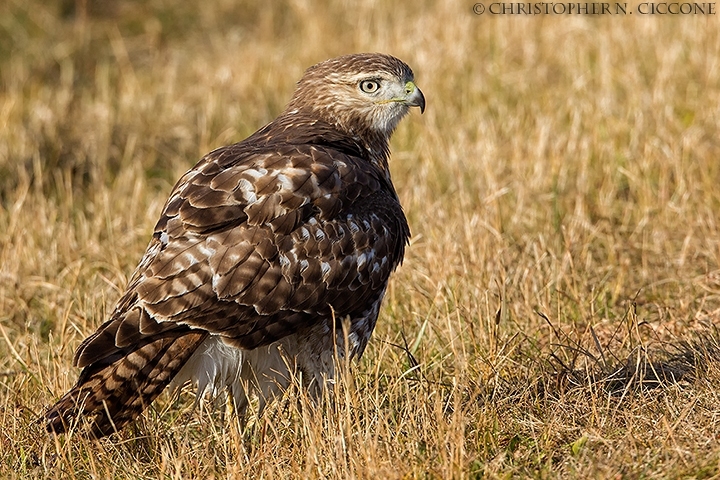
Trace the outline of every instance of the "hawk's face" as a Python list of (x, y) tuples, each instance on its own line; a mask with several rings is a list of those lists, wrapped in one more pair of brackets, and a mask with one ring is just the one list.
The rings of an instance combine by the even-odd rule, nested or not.
[(362, 138), (369, 134), (373, 136), (378, 134), (388, 139), (403, 116), (407, 114), (410, 107), (417, 106), (424, 112), (425, 102), (423, 94), (415, 84), (412, 70), (403, 62), (392, 56), (376, 54), (358, 54), (340, 57), (326, 61), (309, 68), (300, 81), (288, 109), (309, 109), (316, 115), (355, 137)]

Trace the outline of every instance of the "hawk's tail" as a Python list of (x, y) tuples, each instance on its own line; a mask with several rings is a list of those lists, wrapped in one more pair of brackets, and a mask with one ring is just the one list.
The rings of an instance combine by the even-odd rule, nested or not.
[(113, 433), (135, 418), (159, 395), (206, 337), (206, 331), (166, 332), (147, 338), (134, 348), (117, 352), (84, 368), (76, 385), (53, 406), (45, 414), (48, 432), (63, 433), (71, 426), (80, 421), (82, 416), (87, 415), (94, 435), (100, 437)]

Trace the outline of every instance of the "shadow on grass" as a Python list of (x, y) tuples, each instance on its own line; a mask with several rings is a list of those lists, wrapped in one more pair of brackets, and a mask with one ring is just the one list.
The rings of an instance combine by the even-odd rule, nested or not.
[[(631, 327), (625, 337), (620, 341), (611, 342), (615, 347), (603, 346), (592, 327), (588, 328), (596, 354), (578, 340), (555, 327), (546, 315), (537, 312), (551, 327), (559, 341), (553, 344), (554, 350), (539, 361), (544, 375), (538, 386), (548, 394), (559, 394), (575, 388), (598, 387), (613, 395), (625, 395), (630, 392), (647, 391), (674, 385), (687, 386), (707, 372), (711, 364), (720, 362), (720, 333), (714, 328), (692, 333), (690, 337), (673, 342), (658, 342), (646, 343), (639, 339), (633, 340), (633, 330), (637, 332), (633, 306), (629, 314)], [(616, 340), (617, 330), (611, 339)]]

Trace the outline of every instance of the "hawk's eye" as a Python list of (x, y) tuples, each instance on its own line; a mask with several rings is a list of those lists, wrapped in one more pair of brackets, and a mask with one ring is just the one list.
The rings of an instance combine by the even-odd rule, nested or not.
[(375, 93), (380, 87), (380, 82), (376, 80), (365, 80), (361, 82), (360, 83), (360, 88), (363, 92), (368, 93)]

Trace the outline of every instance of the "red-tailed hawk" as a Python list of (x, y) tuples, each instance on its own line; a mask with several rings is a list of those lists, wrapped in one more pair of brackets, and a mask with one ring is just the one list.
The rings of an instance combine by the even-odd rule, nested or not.
[[(334, 375), (334, 350), (342, 355), (361, 356), (373, 330), (390, 274), (402, 260), (410, 232), (388, 170), (389, 139), (398, 123), (413, 105), (424, 111), (425, 98), (414, 82), (412, 70), (399, 59), (383, 54), (355, 54), (328, 60), (307, 69), (286, 109), (279, 117), (242, 142), (212, 151), (177, 182), (165, 206), (148, 248), (109, 319), (77, 349), (73, 365), (83, 368), (77, 384), (46, 413), (47, 427), (50, 432), (62, 433), (82, 417), (88, 418), (97, 437), (112, 433), (136, 417), (170, 384), (196, 383), (199, 396), (229, 390), (239, 414), (244, 415), (251, 392), (257, 394), (262, 405), (287, 386), (296, 373), (315, 396)], [(349, 353), (345, 349), (342, 319), (349, 319)]]

